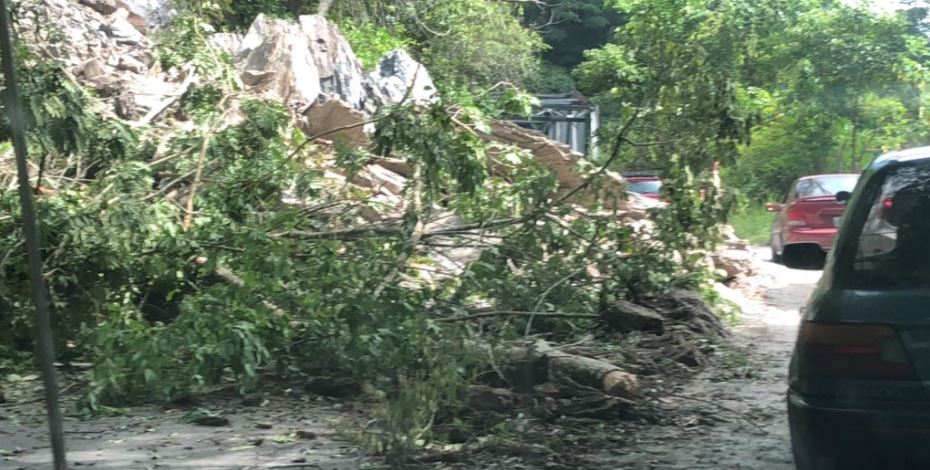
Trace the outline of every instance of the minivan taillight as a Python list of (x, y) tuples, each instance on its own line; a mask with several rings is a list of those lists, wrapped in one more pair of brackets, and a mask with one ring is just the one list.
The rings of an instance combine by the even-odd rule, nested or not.
[(799, 333), (797, 347), (797, 373), (800, 380), (821, 379), (905, 380), (917, 380), (917, 376), (900, 339), (892, 327), (880, 324), (848, 324), (803, 322)]

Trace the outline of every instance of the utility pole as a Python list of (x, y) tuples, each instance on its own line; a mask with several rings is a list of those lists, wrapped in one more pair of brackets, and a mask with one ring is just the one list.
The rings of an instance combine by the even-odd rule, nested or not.
[(0, 0), (0, 48), (2, 48), (2, 66), (5, 88), (6, 109), (11, 128), (16, 160), (23, 225), (28, 261), (28, 268), (32, 291), (32, 299), (36, 309), (35, 314), (36, 348), (37, 358), (42, 371), (48, 420), (55, 470), (67, 470), (62, 421), (58, 400), (58, 390), (56, 374), (54, 367), (54, 349), (50, 322), (49, 303), (42, 271), (43, 263), (39, 247), (39, 237), (34, 208), (32, 191), (28, 176), (25, 118), (20, 97), (14, 60), (8, 0)]

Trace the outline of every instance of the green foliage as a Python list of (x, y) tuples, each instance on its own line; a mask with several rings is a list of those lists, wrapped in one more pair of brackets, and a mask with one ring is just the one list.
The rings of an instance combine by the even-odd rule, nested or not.
[[(341, 24), (354, 23), (356, 27), (377, 32), (372, 25), (377, 25), (383, 30), (391, 32), (390, 36), (408, 38), (411, 47), (442, 88), (453, 89), (463, 86), (473, 90), (489, 87), (501, 81), (521, 85), (534, 74), (538, 61), (537, 55), (545, 46), (538, 33), (521, 25), (522, 9), (512, 4), (490, 0), (348, 0), (334, 2), (329, 16), (339, 20)], [(378, 42), (387, 41), (387, 37), (373, 36)]]
[(537, 63), (536, 54), (544, 48), (544, 44), (538, 35), (522, 26), (512, 6), (505, 3), (486, 0), (422, 0), (414, 4), (411, 14), (414, 23), (408, 29), (421, 45), (421, 55), (424, 63), (430, 71), (440, 82), (462, 84), (474, 87), (486, 87), (501, 82), (507, 82), (520, 86), (535, 72)]
[[(359, 188), (324, 188), (323, 166), (307, 167), (306, 161), (328, 160), (291, 125), (292, 113), (284, 105), (242, 95), (228, 59), (208, 46), (209, 20), (226, 28), (229, 3), (191, 4), (158, 39), (158, 57), (164, 67), (199, 73), (200, 81), (179, 98), (178, 109), (156, 129), (133, 129), (101, 117), (93, 97), (71, 83), (57, 67), (31, 67), (26, 73), (28, 105), (35, 122), (33, 146), (52, 156), (55, 175), (79, 174), (79, 179), (66, 178), (57, 192), (38, 198), (43, 250), (63, 360), (81, 356), (93, 362), (84, 404), (95, 411), (138, 399), (171, 399), (197, 393), (229, 380), (243, 392), (259, 386), (264, 376), (331, 375), (366, 384), (385, 399), (374, 406), (382, 431), (370, 437), (382, 452), (402, 452), (431, 439), (435, 422), (456, 419), (464, 387), (485, 365), (473, 352), (475, 330), (446, 318), (492, 306), (505, 311), (591, 312), (609, 296), (635, 297), (660, 292), (672, 285), (701, 283), (702, 274), (690, 272), (692, 254), (712, 231), (696, 224), (701, 217), (717, 217), (717, 207), (692, 200), (697, 182), (679, 205), (691, 211), (662, 221), (654, 241), (619, 222), (606, 197), (598, 215), (579, 217), (577, 207), (552, 199), (558, 188), (555, 176), (525, 151), (487, 142), (493, 116), (529, 114), (534, 100), (509, 83), (469, 92), (482, 84), (523, 81), (534, 69), (541, 40), (519, 24), (520, 8), (486, 0), (457, 0), (449, 2), (363, 2), (389, 15), (348, 27), (370, 60), (405, 36), (453, 90), (445, 101), (430, 106), (398, 105), (379, 110), (371, 149), (339, 149), (333, 163), (350, 177), (361, 173), (373, 155), (400, 159), (412, 170), (400, 204), (387, 204)], [(28, 349), (31, 339), (27, 278), (14, 194), (0, 194), (0, 206), (12, 216), (0, 219), (0, 339), (18, 349)], [(586, 322), (527, 318), (494, 322), (490, 328), (503, 339), (539, 331), (569, 336)], [(448, 247), (476, 255), (454, 263), (462, 275), (443, 273)], [(684, 226), (698, 231), (695, 240), (676, 236)], [(391, 213), (373, 224), (372, 213)]]
[(205, 20), (217, 28), (239, 31), (247, 30), (257, 16), (261, 14), (277, 18), (287, 18), (292, 19), (304, 14), (312, 14), (317, 12), (319, 2), (315, 0), (210, 0), (206, 1), (196, 0), (171, 0), (172, 4), (183, 16), (187, 15)]
[(412, 45), (411, 40), (406, 37), (402, 28), (393, 31), (373, 23), (365, 23), (359, 24), (348, 21), (341, 21), (340, 26), (342, 32), (365, 68), (370, 70), (376, 68), (383, 56), (389, 52), (398, 49), (405, 49)]
[(525, 82), (525, 88), (535, 93), (570, 93), (576, 90), (575, 82), (569, 69), (544, 62), (539, 65), (538, 71)]
[(417, 169), (426, 183), (422, 195), (424, 204), (431, 204), (442, 191), (452, 186), (458, 192), (471, 195), (486, 178), (485, 149), (478, 137), (472, 134), (456, 132), (454, 119), (440, 103), (421, 113), (401, 112), (391, 108), (384, 108), (375, 137), (374, 152), (379, 155), (404, 154)]
[(174, 68), (186, 68), (201, 75), (206, 81), (215, 80), (218, 84), (234, 89), (238, 89), (238, 76), (231, 58), (226, 52), (219, 51), (210, 44), (209, 36), (215, 32), (215, 28), (207, 22), (203, 13), (200, 15), (187, 13), (175, 18), (168, 27), (160, 31), (156, 38), (155, 49), (156, 54), (163, 68), (167, 70)]
[(751, 245), (766, 245), (770, 242), (773, 214), (765, 210), (764, 206), (753, 203), (754, 204), (748, 204), (740, 208), (731, 215), (730, 223), (734, 229), (736, 234), (739, 238), (747, 240)]
[(621, 13), (610, 5), (610, 1), (598, 0), (564, 0), (557, 2), (545, 2), (525, 9), (524, 19), (531, 27), (541, 29), (543, 38), (549, 47), (544, 56), (547, 62), (559, 67), (575, 67), (582, 61), (584, 52), (602, 47), (609, 41), (614, 30), (623, 23), (624, 17)]
[(719, 161), (725, 168), (727, 187), (740, 189), (757, 201), (780, 195), (794, 179), (805, 174), (857, 171), (876, 153), (921, 143), (927, 139), (923, 110), (927, 81), (926, 64), (930, 42), (919, 30), (926, 12), (912, 9), (903, 14), (883, 14), (837, 1), (782, 0), (758, 4), (731, 0), (664, 0), (660, 1), (620, 0), (613, 2), (626, 19), (610, 43), (585, 53), (585, 60), (574, 71), (579, 87), (599, 101), (605, 116), (605, 135), (610, 135), (620, 127), (618, 117), (635, 108), (642, 117), (629, 133), (630, 141), (649, 144), (626, 146), (618, 162), (619, 167), (675, 172), (687, 166), (700, 173)]
[(678, 266), (678, 277), (670, 279), (666, 283), (705, 288), (712, 277), (713, 266), (707, 264), (707, 254), (714, 251), (721, 238), (720, 226), (727, 221), (730, 212), (737, 202), (733, 192), (722, 192), (716, 177), (707, 170), (694, 175), (689, 166), (681, 164), (678, 156), (673, 156), (663, 175), (662, 198), (669, 202), (667, 208), (651, 209), (652, 217), (656, 224), (653, 243), (659, 243), (665, 254), (674, 256), (675, 264), (667, 264), (663, 272), (673, 272), (674, 267)]
[[(72, 82), (59, 63), (41, 62), (30, 66), (30, 72), (21, 79), (20, 87), (24, 102), (28, 129), (33, 129), (28, 134), (30, 153), (36, 160), (56, 166), (56, 160), (65, 159), (67, 165), (83, 166), (83, 171), (97, 165), (120, 161), (130, 157), (136, 149), (137, 133), (122, 121), (105, 118), (87, 110), (94, 110), (96, 106), (89, 94)], [(0, 137), (9, 140), (10, 134), (5, 122)], [(28, 64), (34, 59), (20, 54), (21, 63)]]

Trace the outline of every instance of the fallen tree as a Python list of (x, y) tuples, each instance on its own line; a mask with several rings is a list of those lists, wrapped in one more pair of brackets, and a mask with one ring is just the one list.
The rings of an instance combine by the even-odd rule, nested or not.
[[(27, 75), (31, 119), (44, 125), (33, 130), (38, 182), (57, 188), (40, 197), (49, 286), (61, 319), (58, 336), (74, 345), (64, 351), (93, 361), (84, 403), (89, 409), (140, 398), (172, 399), (202, 392), (217, 383), (232, 381), (243, 394), (257, 387), (265, 375), (284, 370), (288, 377), (331, 377), (386, 398), (373, 414), (386, 431), (375, 436), (384, 448), (415, 446), (441, 417), (451, 415), (473, 378), (495, 368), (496, 360), (470, 354), (473, 349), (495, 349), (501, 337), (547, 336), (522, 350), (523, 360), (501, 362), (502, 376), (544, 374), (543, 382), (557, 387), (554, 393), (579, 395), (560, 409), (578, 415), (619, 406), (637, 394), (638, 382), (633, 370), (555, 344), (591, 332), (672, 337), (665, 320), (685, 321), (686, 315), (622, 322), (601, 307), (614, 299), (660, 299), (672, 284), (700, 285), (703, 275), (681, 261), (690, 259), (688, 240), (670, 224), (654, 227), (649, 213), (629, 200), (608, 168), (628, 141), (620, 131), (606, 161), (595, 167), (570, 154), (551, 155), (530, 147), (552, 145), (539, 135), (512, 146), (494, 138), (493, 129), (507, 127), (507, 140), (527, 137), (485, 111), (525, 105), (521, 98), (485, 103), (485, 109), (433, 99), (390, 103), (366, 92), (352, 57), (334, 28), (313, 17), (297, 24), (263, 18), (236, 64), (227, 62), (207, 44), (187, 58), (165, 48), (148, 50), (164, 64), (117, 74), (116, 89), (125, 91), (155, 75), (171, 89), (148, 104), (92, 95), (80, 86), (105, 87), (89, 80), (94, 63), (81, 63), (80, 84), (65, 67), (37, 55)], [(19, 228), (13, 212), (0, 219), (0, 330), (24, 344), (29, 337)], [(291, 67), (267, 60), (290, 60), (309, 40), (315, 48), (326, 42), (335, 55), (303, 57), (327, 78), (345, 83), (347, 88), (302, 87)], [(73, 30), (116, 20), (77, 6), (60, 17)], [(201, 24), (184, 22), (170, 39), (203, 40)], [(92, 51), (125, 51), (125, 35), (103, 38)], [(694, 328), (709, 329), (711, 320), (701, 312)], [(1, 207), (11, 206), (11, 194), (0, 194)], [(263, 57), (257, 44), (268, 45), (274, 52)], [(344, 116), (343, 98), (355, 107)], [(489, 393), (506, 403), (507, 394)], [(80, 59), (81, 49), (65, 48)], [(143, 37), (135, 47), (151, 47)], [(362, 111), (380, 105), (373, 116)]]

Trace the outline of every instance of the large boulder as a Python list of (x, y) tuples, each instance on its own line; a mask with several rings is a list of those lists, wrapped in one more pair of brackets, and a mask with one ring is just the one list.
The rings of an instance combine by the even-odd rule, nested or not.
[(225, 52), (234, 58), (239, 49), (243, 39), (243, 35), (238, 33), (223, 32), (213, 34), (209, 39), (210, 45), (220, 51)]
[(373, 114), (380, 105), (400, 103), (407, 96), (412, 103), (433, 103), (438, 99), (436, 88), (428, 71), (405, 51), (396, 50), (384, 55), (375, 71), (367, 73), (338, 27), (319, 15), (302, 15), (297, 22), (259, 15), (243, 38), (215, 35), (211, 41), (223, 50), (230, 50), (238, 43), (235, 56), (243, 81), (252, 91), (274, 95), (284, 100), (295, 110), (303, 111), (317, 103), (339, 101), (362, 113)]
[(436, 88), (428, 70), (421, 64), (413, 59), (405, 50), (399, 49), (388, 53), (381, 60), (377, 69), (370, 75), (370, 79), (385, 104), (397, 104), (407, 98), (409, 102), (423, 104), (436, 102), (438, 97)]
[(301, 16), (298, 22), (276, 19), (260, 14), (253, 23), (239, 46), (236, 61), (244, 82), (254, 92), (272, 94), (282, 99), (294, 109), (303, 109), (319, 101), (338, 100), (357, 110), (369, 113), (374, 112), (380, 101), (379, 97), (372, 89), (358, 59), (337, 27), (319, 15)]
[(346, 102), (336, 99), (321, 102), (313, 102), (303, 110), (300, 125), (305, 134), (311, 137), (321, 137), (327, 140), (357, 148), (366, 148), (369, 144), (369, 136), (365, 125), (369, 116), (365, 113), (356, 109)]

